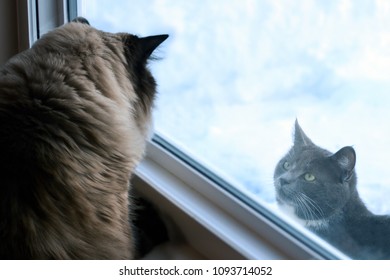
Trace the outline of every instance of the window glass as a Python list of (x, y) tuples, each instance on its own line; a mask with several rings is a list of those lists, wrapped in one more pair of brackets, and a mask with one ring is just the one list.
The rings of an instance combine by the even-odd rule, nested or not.
[[(390, 214), (390, 182), (388, 160), (390, 156), (390, 116), (389, 112), (390, 100), (390, 1), (280, 1), (230, 0), (181, 1), (167, 0), (133, 1), (99, 1), (83, 0), (82, 13), (96, 28), (114, 32), (125, 31), (143, 36), (166, 33), (171, 35), (156, 54), (164, 60), (150, 64), (159, 86), (155, 114), (155, 129), (156, 133), (230, 183), (241, 193), (272, 209), (278, 210), (274, 182), (274, 169), (293, 144), (294, 123), (297, 118), (304, 133), (317, 145), (333, 153), (345, 146), (352, 146), (356, 153), (357, 188), (361, 199), (373, 214)], [(333, 173), (319, 175), (312, 173), (302, 167), (300, 180), (319, 182), (323, 175), (331, 178)], [(333, 159), (342, 172), (348, 173), (346, 161), (353, 154), (347, 153)], [(315, 194), (335, 200), (343, 196), (320, 190)], [(337, 173), (337, 180), (351, 183), (352, 174)], [(291, 161), (290, 165), (297, 169), (297, 164)], [(375, 254), (366, 256), (376, 258)]]

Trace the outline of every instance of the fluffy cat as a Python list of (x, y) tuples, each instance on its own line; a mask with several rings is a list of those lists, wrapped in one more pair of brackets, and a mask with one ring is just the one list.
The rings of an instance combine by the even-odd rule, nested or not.
[(151, 117), (151, 112), (157, 84), (146, 66), (151, 53), (169, 36), (163, 35), (140, 38), (131, 34), (121, 33), (113, 34), (100, 31), (90, 26), (86, 19), (77, 19), (43, 36), (28, 50), (12, 58), (0, 70), (0, 259), (128, 259), (134, 257), (134, 242), (130, 222), (132, 210), (128, 195), (131, 174), (143, 155)]
[(334, 154), (315, 145), (305, 134), (296, 120), (295, 127), (294, 144), (288, 153), (277, 164), (274, 174), (274, 183), (276, 191), (276, 198), (280, 207), (285, 210), (305, 226), (351, 257), (358, 259), (390, 259), (390, 216), (380, 215), (375, 215), (368, 210), (360, 198), (356, 187), (357, 179), (355, 172), (356, 155), (354, 149), (348, 146), (341, 149)]

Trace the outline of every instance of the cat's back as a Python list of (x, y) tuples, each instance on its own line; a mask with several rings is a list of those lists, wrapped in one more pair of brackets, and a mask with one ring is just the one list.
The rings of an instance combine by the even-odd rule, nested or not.
[(390, 259), (390, 216), (384, 215), (367, 214), (362, 216), (357, 215), (345, 220), (349, 235), (361, 248), (354, 257), (358, 259)]

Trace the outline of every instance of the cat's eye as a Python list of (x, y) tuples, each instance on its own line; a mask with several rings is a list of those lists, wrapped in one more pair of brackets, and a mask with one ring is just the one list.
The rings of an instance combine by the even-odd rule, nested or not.
[(291, 168), (291, 164), (287, 161), (283, 163), (283, 167), (285, 170), (289, 170)]
[(304, 175), (304, 179), (309, 182), (311, 182), (315, 180), (316, 178), (313, 174), (309, 173), (307, 173)]

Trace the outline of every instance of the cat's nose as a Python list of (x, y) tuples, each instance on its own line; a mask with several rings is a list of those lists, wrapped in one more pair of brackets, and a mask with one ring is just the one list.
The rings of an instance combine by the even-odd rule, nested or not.
[(284, 178), (280, 178), (280, 185), (283, 186), (289, 184), (289, 181), (288, 180)]

